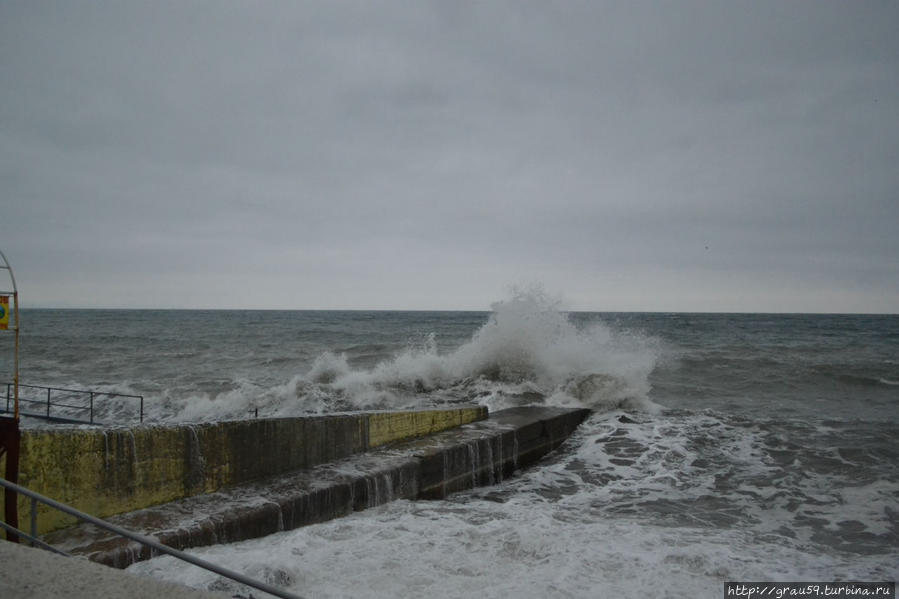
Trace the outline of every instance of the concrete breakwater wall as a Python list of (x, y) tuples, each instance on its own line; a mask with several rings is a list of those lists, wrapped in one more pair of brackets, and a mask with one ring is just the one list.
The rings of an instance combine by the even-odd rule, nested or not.
[[(528, 407), (498, 411), (486, 419), (415, 440), (399, 443), (304, 470), (113, 517), (110, 521), (127, 529), (153, 536), (166, 545), (179, 549), (244, 540), (323, 521), (398, 499), (439, 499), (457, 491), (500, 482), (517, 470), (533, 463), (562, 444), (590, 412), (584, 409)], [(151, 557), (149, 548), (84, 525), (44, 536), (44, 540), (68, 552), (87, 556), (92, 560), (120, 568)]]
[[(481, 406), (457, 409), (359, 413), (327, 416), (230, 421), (192, 425), (147, 426), (114, 429), (72, 428), (22, 431), (19, 483), (37, 492), (102, 518), (200, 494), (329, 462), (404, 439), (416, 438), (486, 418), (487, 410)], [(76, 524), (74, 518), (42, 505), (38, 509), (38, 530), (41, 534)], [(20, 524), (29, 522), (30, 501), (19, 497)], [(3, 511), (3, 496), (0, 492), (0, 515)]]

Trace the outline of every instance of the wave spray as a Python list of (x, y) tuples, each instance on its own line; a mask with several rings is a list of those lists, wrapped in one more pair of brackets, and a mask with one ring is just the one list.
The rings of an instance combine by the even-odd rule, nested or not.
[(487, 321), (467, 342), (445, 354), (438, 353), (435, 335), (431, 333), (423, 341), (378, 364), (368, 371), (351, 368), (345, 355), (327, 352), (320, 355), (306, 374), (296, 378), (289, 385), (293, 401), (285, 397), (279, 411), (284, 412), (300, 407), (316, 412), (353, 409), (379, 409), (421, 407), (461, 403), (479, 403), (493, 409), (529, 404), (580, 405), (600, 410), (621, 407), (652, 410), (655, 406), (647, 398), (650, 388), (648, 378), (656, 363), (655, 340), (628, 332), (617, 332), (598, 320), (576, 327), (569, 315), (558, 309), (558, 304), (540, 291), (515, 291), (511, 298), (494, 304)]

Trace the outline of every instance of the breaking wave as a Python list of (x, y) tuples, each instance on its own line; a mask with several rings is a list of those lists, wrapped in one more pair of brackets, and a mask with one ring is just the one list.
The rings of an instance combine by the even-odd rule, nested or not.
[(268, 390), (241, 388), (218, 395), (214, 401), (190, 401), (176, 418), (182, 420), (219, 418), (239, 407), (245, 417), (247, 396), (254, 396), (253, 404), (268, 416), (370, 409), (391, 409), (477, 403), (492, 409), (534, 404), (585, 406), (598, 410), (620, 408), (652, 410), (656, 407), (647, 398), (650, 388), (648, 378), (656, 363), (655, 339), (612, 329), (599, 321), (578, 328), (544, 293), (532, 291), (515, 293), (510, 299), (494, 304), (487, 322), (466, 342), (448, 353), (438, 353), (436, 335), (432, 332), (419, 342), (365, 370), (352, 367), (346, 354), (327, 351), (317, 356), (306, 373)]
[[(203, 346), (196, 356), (181, 357), (183, 341), (153, 340), (158, 346), (153, 359), (141, 363), (116, 357), (117, 370), (100, 380), (79, 381), (81, 372), (61, 372), (50, 380), (59, 387), (144, 396), (145, 422), (195, 422), (258, 417), (281, 417), (370, 409), (403, 409), (478, 404), (493, 410), (525, 405), (585, 406), (600, 411), (622, 408), (654, 412), (657, 406), (648, 399), (651, 388), (649, 377), (656, 367), (661, 347), (657, 338), (609, 326), (594, 315), (572, 317), (542, 291), (522, 291), (494, 304), (485, 322), (468, 316), (456, 324), (397, 325), (396, 315), (372, 315), (371, 332), (380, 339), (361, 346), (350, 319), (331, 323), (341, 334), (321, 336), (318, 332), (309, 332), (317, 351), (305, 353), (285, 337), (257, 336), (250, 344), (214, 343), (201, 335)], [(105, 396), (95, 405), (95, 421), (109, 424), (138, 422), (141, 406), (134, 398)], [(85, 410), (58, 408), (60, 416), (83, 419)], [(171, 343), (177, 343), (178, 358), (167, 358)], [(405, 330), (417, 337), (396, 339), (397, 331)], [(402, 324), (412, 322), (413, 316), (403, 316)], [(37, 419), (28, 426), (43, 426)], [(282, 351), (271, 349), (283, 343)], [(217, 360), (216, 351), (226, 352)]]

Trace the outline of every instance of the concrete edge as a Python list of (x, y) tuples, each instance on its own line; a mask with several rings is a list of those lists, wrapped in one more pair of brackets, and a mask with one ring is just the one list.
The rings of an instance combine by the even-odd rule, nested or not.
[(179, 584), (157, 580), (108, 567), (82, 558), (69, 558), (42, 550), (0, 540), (0, 562), (2, 569), (0, 580), (0, 595), (6, 599), (56, 599), (63, 597), (75, 599), (101, 597), (127, 597), (131, 599), (157, 599), (164, 597), (175, 599), (229, 599), (231, 594), (197, 590)]

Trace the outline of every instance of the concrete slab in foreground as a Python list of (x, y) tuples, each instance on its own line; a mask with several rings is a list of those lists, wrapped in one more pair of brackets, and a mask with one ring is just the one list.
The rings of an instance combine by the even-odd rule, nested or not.
[[(155, 537), (160, 542), (177, 549), (240, 541), (327, 520), (397, 499), (438, 499), (457, 491), (497, 483), (560, 446), (590, 412), (585, 409), (527, 407), (498, 411), (483, 420), (414, 440), (386, 445), (376, 450), (305, 469), (108, 518), (110, 522), (138, 533)], [(45, 535), (43, 540), (68, 552), (86, 556), (95, 561), (121, 568), (153, 556), (149, 549), (87, 524)]]
[(131, 599), (230, 599), (231, 595), (197, 590), (173, 583), (161, 581), (106, 567), (81, 558), (69, 558), (38, 549), (23, 546), (0, 540), (0, 597), (7, 599), (85, 599), (127, 597)]

